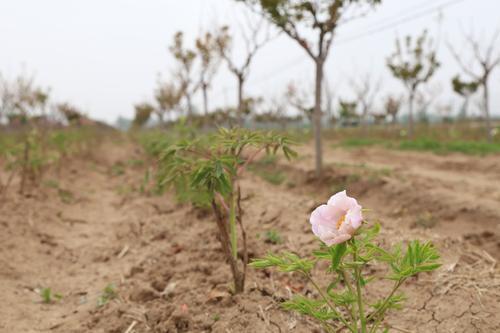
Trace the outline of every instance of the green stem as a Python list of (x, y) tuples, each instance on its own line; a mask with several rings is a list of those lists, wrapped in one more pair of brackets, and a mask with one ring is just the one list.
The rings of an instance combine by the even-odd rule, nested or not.
[(331, 303), (330, 299), (327, 297), (321, 289), (314, 281), (309, 274), (305, 274), (308, 279), (323, 299), (329, 306), (333, 312), (339, 319), (344, 325), (347, 328), (352, 332), (354, 333), (355, 332), (351, 326), (349, 324), (336, 309), (335, 305)]
[(231, 250), (234, 259), (237, 259), (237, 248), (238, 250), (237, 242), (236, 221), (236, 214), (237, 196), (233, 194), (231, 195), (230, 208), (230, 214), (229, 218), (230, 228)]
[[(361, 323), (361, 333), (365, 333), (367, 332), (366, 325), (367, 318), (365, 318), (363, 304), (361, 288), (361, 267), (356, 266), (355, 271), (356, 288), (357, 294), (357, 301), (359, 314), (359, 318)], [(355, 242), (352, 242), (353, 252), (353, 258), (354, 262), (357, 262), (357, 248), (354, 243)]]
[[(344, 270), (340, 270), (339, 273), (342, 277), (346, 286), (351, 294), (354, 294), (354, 290), (349, 280), (345, 271)], [(357, 320), (355, 311), (353, 306), (346, 306), (348, 311), (350, 314), (353, 321), (354, 326), (354, 330), (357, 331)]]
[(376, 330), (384, 316), (384, 314), (386, 310), (387, 305), (391, 298), (397, 290), (403, 283), (405, 279), (401, 279), (396, 282), (391, 292), (386, 298), (382, 304), (377, 311), (373, 312), (372, 314), (368, 316), (367, 321), (369, 321), (374, 318), (377, 318), (374, 324), (372, 330), (371, 328), (370, 333), (376, 332)]

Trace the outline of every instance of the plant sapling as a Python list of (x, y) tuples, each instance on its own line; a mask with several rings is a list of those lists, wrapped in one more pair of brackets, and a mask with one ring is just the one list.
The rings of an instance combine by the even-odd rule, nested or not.
[[(293, 253), (285, 253), (281, 255), (268, 254), (265, 258), (252, 260), (251, 266), (262, 269), (276, 266), (282, 272), (297, 272), (306, 277), (318, 294), (318, 299), (313, 299), (308, 296), (297, 295), (282, 304), (285, 309), (295, 311), (317, 320), (327, 332), (343, 332), (362, 333), (389, 332), (390, 326), (383, 321), (389, 310), (401, 308), (406, 296), (397, 291), (407, 279), (420, 273), (432, 271), (440, 267), (438, 252), (430, 242), (411, 241), (403, 252), (400, 245), (390, 250), (386, 250), (378, 246), (374, 241), (380, 229), (380, 225), (368, 226), (362, 216), (362, 208), (353, 197), (348, 197), (345, 190), (332, 196), (326, 204), (320, 206), (313, 211), (310, 217), (313, 232), (322, 242), (321, 248), (313, 253), (312, 259), (304, 259)], [(381, 278), (392, 282), (392, 287), (387, 296), (377, 300), (367, 299), (364, 290), (367, 284), (377, 277), (368, 275), (363, 268), (375, 261), (386, 263), (389, 267), (389, 273)], [(329, 262), (328, 273), (332, 276), (331, 283), (326, 287), (320, 286), (313, 277), (312, 271), (316, 264), (324, 260)]]

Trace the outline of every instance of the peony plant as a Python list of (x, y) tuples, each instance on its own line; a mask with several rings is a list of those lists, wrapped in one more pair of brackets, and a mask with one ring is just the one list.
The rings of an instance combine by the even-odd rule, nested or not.
[[(248, 261), (247, 239), (243, 221), (243, 210), (241, 206), (241, 176), (259, 155), (274, 155), (281, 151), (288, 160), (297, 155), (291, 148), (292, 142), (288, 137), (270, 132), (262, 132), (236, 128), (232, 129), (219, 128), (217, 132), (207, 136), (203, 136), (190, 140), (182, 140), (174, 144), (169, 145), (160, 153), (158, 179), (161, 185), (172, 185), (178, 193), (194, 192), (205, 199), (211, 208), (218, 228), (218, 238), (225, 256), (229, 264), (233, 278), (235, 294), (243, 292)], [(241, 235), (241, 250), (238, 239), (238, 230)]]
[[(312, 253), (311, 258), (302, 258), (292, 252), (279, 255), (269, 254), (263, 258), (253, 260), (250, 265), (256, 268), (263, 269), (274, 267), (283, 272), (297, 272), (303, 275), (317, 292), (318, 297), (297, 295), (282, 304), (284, 308), (311, 317), (320, 323), (326, 332), (345, 332), (362, 333), (389, 332), (390, 326), (383, 321), (388, 311), (401, 308), (406, 296), (398, 291), (405, 281), (419, 273), (432, 271), (440, 267), (438, 252), (430, 242), (422, 243), (418, 240), (410, 242), (403, 252), (401, 244), (388, 251), (377, 245), (374, 241), (380, 230), (380, 224), (370, 225), (363, 219), (363, 210), (355, 198), (349, 197), (345, 190), (332, 196), (327, 203), (319, 206), (311, 213), (310, 220), (313, 233), (321, 240), (321, 247)], [(386, 296), (380, 299), (367, 298), (365, 289), (368, 284), (378, 278), (392, 282), (392, 287)], [(327, 273), (330, 277), (329, 284), (323, 287), (313, 278), (313, 269), (319, 261), (328, 261)], [(384, 263), (389, 266), (386, 275), (379, 277), (371, 276), (365, 268), (374, 262)]]

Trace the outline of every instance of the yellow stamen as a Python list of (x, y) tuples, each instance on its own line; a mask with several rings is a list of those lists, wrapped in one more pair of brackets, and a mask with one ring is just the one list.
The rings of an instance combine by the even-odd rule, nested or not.
[(337, 229), (339, 230), (343, 223), (344, 223), (346, 215), (344, 215), (340, 218), (339, 219), (336, 224)]

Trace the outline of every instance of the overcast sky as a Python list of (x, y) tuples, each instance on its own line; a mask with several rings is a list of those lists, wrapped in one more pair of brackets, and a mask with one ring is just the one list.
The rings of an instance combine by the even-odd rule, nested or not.
[[(82, 108), (93, 117), (113, 123), (118, 116), (132, 117), (134, 103), (151, 98), (159, 73), (167, 77), (175, 65), (167, 49), (175, 32), (181, 30), (186, 33), (187, 41), (191, 42), (200, 32), (217, 24), (227, 24), (236, 30), (243, 8), (233, 0), (42, 0), (1, 0), (0, 5), (0, 73), (11, 78), (22, 72), (35, 74), (38, 83), (51, 87), (53, 99), (57, 101), (68, 101)], [(466, 53), (462, 40), (462, 32), (472, 30), (486, 42), (500, 27), (500, 0), (384, 0), (382, 6), (365, 18), (352, 22), (339, 30), (326, 67), (326, 75), (329, 83), (339, 97), (350, 98), (349, 80), (369, 73), (382, 79), (384, 92), (403, 93), (401, 84), (390, 76), (385, 65), (387, 56), (394, 51), (394, 37), (417, 34), (427, 27), (435, 39), (440, 39), (439, 59), (443, 65), (431, 83), (432, 90), (442, 92), (436, 103), (442, 105), (460, 102), (450, 91), (450, 78), (460, 72), (445, 43), (450, 42)], [(248, 83), (248, 93), (271, 98), (280, 95), (288, 82), (294, 81), (304, 89), (311, 89), (314, 71), (310, 60), (299, 46), (285, 36), (280, 36), (267, 45), (256, 57)], [(210, 93), (210, 107), (235, 104), (236, 98), (235, 81), (223, 65)], [(491, 79), (493, 109), (495, 114), (500, 115), (500, 67)], [(443, 4), (442, 11), (432, 10)], [(497, 49), (500, 53), (500, 38)]]

